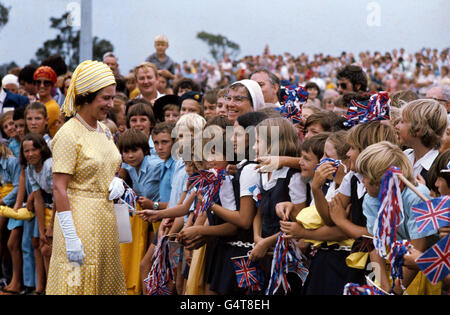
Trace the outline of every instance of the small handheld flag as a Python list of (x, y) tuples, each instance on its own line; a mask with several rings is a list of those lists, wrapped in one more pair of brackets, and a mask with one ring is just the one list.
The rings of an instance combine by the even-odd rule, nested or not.
[(433, 230), (437, 230), (443, 227), (450, 225), (450, 196), (448, 195), (443, 196), (431, 199), (425, 202), (422, 202), (413, 206), (412, 211), (415, 217), (419, 233), (432, 231)]
[(415, 260), (418, 266), (432, 283), (435, 284), (447, 276), (450, 272), (450, 234), (443, 238), (418, 258)]
[(255, 292), (261, 290), (261, 286), (263, 282), (263, 276), (261, 268), (258, 263), (251, 261), (247, 255), (242, 257), (235, 257), (231, 258), (235, 272), (236, 276), (237, 283), (239, 288), (248, 288), (250, 292)]

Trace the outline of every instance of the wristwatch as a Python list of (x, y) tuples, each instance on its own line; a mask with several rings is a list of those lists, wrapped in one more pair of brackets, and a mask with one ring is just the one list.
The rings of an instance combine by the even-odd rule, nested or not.
[(158, 210), (159, 208), (159, 202), (154, 202), (153, 204), (153, 208), (154, 210)]

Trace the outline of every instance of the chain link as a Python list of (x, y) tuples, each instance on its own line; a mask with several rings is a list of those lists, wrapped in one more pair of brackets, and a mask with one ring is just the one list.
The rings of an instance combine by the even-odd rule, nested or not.
[(238, 247), (253, 248), (254, 248), (254, 243), (245, 242), (245, 243), (241, 241), (236, 241), (238, 242), (228, 242), (229, 245)]

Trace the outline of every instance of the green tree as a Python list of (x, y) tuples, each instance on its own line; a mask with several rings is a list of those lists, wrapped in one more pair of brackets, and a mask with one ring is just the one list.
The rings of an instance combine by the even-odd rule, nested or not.
[(197, 38), (205, 42), (209, 47), (209, 52), (216, 62), (224, 58), (224, 54), (228, 54), (232, 57), (235, 57), (240, 51), (240, 47), (238, 44), (231, 41), (223, 35), (217, 34), (217, 35), (209, 33), (203, 31), (198, 33), (197, 34)]
[(0, 30), (8, 23), (9, 19), (9, 15), (10, 7), (5, 7), (1, 2), (0, 4)]
[[(75, 69), (79, 62), (80, 46), (79, 48), (80, 36), (80, 30), (74, 30), (73, 27), (67, 24), (67, 19), (70, 13), (66, 12), (61, 18), (50, 17), (51, 24), (51, 28), (59, 31), (56, 38), (45, 41), (42, 47), (37, 50), (36, 54), (37, 63), (41, 63), (46, 58), (54, 54), (59, 54), (64, 58), (69, 69)], [(104, 54), (109, 51), (113, 51), (114, 49), (113, 45), (106, 39), (100, 39), (97, 37), (93, 37), (93, 59), (96, 60), (101, 61)], [(36, 60), (31, 60), (30, 63), (36, 63)]]

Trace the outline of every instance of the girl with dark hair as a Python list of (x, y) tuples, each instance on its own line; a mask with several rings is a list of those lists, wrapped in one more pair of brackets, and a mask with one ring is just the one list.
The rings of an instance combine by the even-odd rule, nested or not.
[[(15, 207), (19, 209), (25, 200), (25, 191), (28, 196), (26, 201), (28, 210), (35, 212), (34, 226), (31, 241), (34, 249), (36, 277), (36, 289), (31, 294), (39, 295), (43, 294), (45, 290), (46, 281), (51, 254), (53, 222), (53, 197), (52, 193), (53, 187), (52, 161), (51, 152), (42, 135), (34, 133), (28, 133), (22, 141), (20, 156), (20, 162), (25, 170), (25, 181), (19, 183), (19, 192)], [(28, 237), (25, 233), (23, 237)]]

